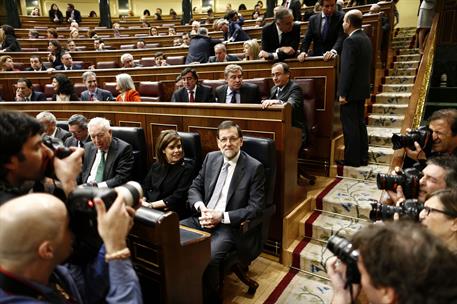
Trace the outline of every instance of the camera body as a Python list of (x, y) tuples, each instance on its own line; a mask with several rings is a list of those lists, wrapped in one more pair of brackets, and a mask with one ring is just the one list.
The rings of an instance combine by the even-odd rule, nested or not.
[(372, 209), (369, 214), (370, 220), (374, 221), (383, 220), (381, 221), (392, 219), (395, 213), (398, 213), (401, 219), (410, 219), (415, 221), (419, 221), (419, 215), (424, 207), (423, 203), (416, 199), (407, 199), (398, 206), (395, 206), (378, 203), (372, 203)]
[(354, 250), (352, 243), (346, 239), (335, 235), (328, 239), (327, 248), (336, 256), (343, 262), (347, 265), (346, 276), (346, 288), (354, 284), (360, 284), (360, 273), (358, 269), (357, 263), (359, 256), (358, 250)]
[(405, 147), (412, 150), (416, 150), (414, 142), (417, 142), (426, 154), (431, 151), (432, 143), (432, 132), (427, 126), (423, 126), (416, 129), (412, 130), (403, 135), (399, 133), (394, 133), (392, 136), (392, 142), (394, 150), (400, 149)]
[(97, 220), (97, 214), (93, 200), (96, 198), (101, 198), (105, 205), (107, 211), (110, 208), (120, 192), (124, 198), (124, 203), (136, 209), (140, 206), (143, 195), (143, 191), (141, 185), (133, 180), (123, 185), (115, 188), (79, 187), (68, 196), (66, 204), (69, 213), (70, 221), (70, 228), (75, 236), (73, 247), (75, 248), (71, 260), (73, 263), (78, 264), (86, 263), (92, 259), (97, 255), (101, 245), (103, 243), (98, 233)]
[(395, 174), (390, 174), (378, 173), (376, 178), (377, 184), (378, 189), (383, 190), (387, 190), (396, 191), (398, 186), (402, 186), (403, 192), (406, 199), (417, 198), (419, 194), (420, 188), (419, 182), (423, 175), (422, 172), (414, 168), (408, 168), (402, 172)]
[(52, 137), (47, 135), (43, 135), (42, 138), (43, 144), (44, 144), (50, 149), (54, 152), (54, 154), (57, 158), (62, 159), (67, 157), (73, 152), (67, 147), (65, 147), (61, 139)]

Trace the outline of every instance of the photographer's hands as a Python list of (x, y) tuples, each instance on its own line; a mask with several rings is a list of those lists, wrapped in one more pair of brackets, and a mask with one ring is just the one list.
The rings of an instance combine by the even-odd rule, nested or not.
[(135, 210), (124, 203), (124, 198), (122, 194), (118, 192), (118, 196), (108, 211), (106, 209), (104, 202), (99, 198), (95, 198), (94, 202), (97, 212), (98, 231), (104, 243), (106, 250), (106, 256), (109, 256), (127, 249), (126, 240), (129, 231), (133, 224), (133, 219), (135, 212)]
[[(326, 265), (327, 273), (332, 285), (333, 289), (333, 295), (331, 303), (334, 304), (345, 304), (352, 303), (351, 294), (348, 287), (346, 289), (346, 264), (342, 263), (335, 255), (327, 260)], [(353, 296), (355, 300), (359, 294), (361, 289), (359, 285), (352, 284), (353, 292)]]
[(412, 159), (417, 161), (420, 160), (426, 160), (426, 155), (419, 144), (420, 143), (414, 142), (415, 149), (414, 151), (406, 147), (405, 150), (406, 153), (408, 157)]
[(61, 183), (61, 186), (67, 196), (76, 188), (77, 184), (77, 178), (81, 172), (82, 166), (82, 158), (85, 150), (82, 148), (71, 147), (72, 153), (67, 157), (63, 159), (60, 159), (56, 157), (53, 157), (54, 172), (56, 176)]

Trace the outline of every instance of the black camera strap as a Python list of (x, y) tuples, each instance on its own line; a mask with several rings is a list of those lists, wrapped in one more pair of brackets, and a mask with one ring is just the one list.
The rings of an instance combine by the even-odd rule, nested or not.
[(69, 296), (65, 298), (65, 291), (59, 289), (58, 284), (56, 284), (57, 290), (51, 293), (46, 293), (38, 289), (31, 284), (25, 281), (18, 278), (13, 277), (11, 274), (7, 274), (1, 271), (0, 272), (0, 288), (4, 290), (8, 294), (28, 297), (42, 301), (58, 304), (62, 304), (77, 303)]

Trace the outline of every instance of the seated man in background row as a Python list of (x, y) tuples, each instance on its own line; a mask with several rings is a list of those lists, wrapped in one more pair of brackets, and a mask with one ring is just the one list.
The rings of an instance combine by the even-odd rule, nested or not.
[(288, 65), (282, 61), (272, 66), (272, 78), (275, 85), (271, 89), (270, 99), (264, 100), (261, 107), (266, 108), (275, 104), (280, 104), (289, 103), (292, 107), (292, 126), (302, 129), (302, 142), (306, 142), (307, 134), (303, 105), (303, 91), (300, 86), (290, 79), (290, 70)]
[(195, 69), (188, 67), (181, 72), (181, 80), (184, 86), (173, 93), (171, 100), (173, 102), (214, 102), (214, 95), (211, 87), (204, 86), (198, 83), (198, 75)]
[(112, 93), (106, 90), (98, 88), (97, 84), (96, 75), (93, 71), (88, 71), (83, 73), (82, 78), (85, 85), (87, 89), (81, 93), (81, 101), (110, 101), (114, 100)]
[(92, 142), (88, 132), (88, 121), (86, 117), (80, 114), (74, 114), (69, 118), (68, 122), (69, 130), (72, 136), (66, 139), (65, 143), (64, 143), (66, 147), (79, 147), (84, 148), (84, 145), (88, 142)]
[(360, 283), (347, 286), (346, 270), (349, 265), (342, 263), (334, 256), (327, 261), (327, 272), (333, 288), (333, 295), (332, 304), (345, 304), (354, 303), (362, 289), (370, 303), (410, 304), (431, 304), (454, 303), (457, 298), (457, 276), (451, 274), (457, 272), (457, 256), (448, 249), (440, 240), (418, 224), (406, 221), (388, 222), (384, 225), (370, 225), (355, 234), (352, 239), (351, 255), (356, 259), (351, 258), (360, 275)]
[(79, 183), (87, 184), (92, 186), (113, 188), (126, 183), (131, 179), (133, 167), (134, 159), (132, 151), (132, 146), (126, 142), (122, 140), (112, 136), (112, 131), (108, 119), (97, 117), (90, 120), (88, 125), (88, 129), (92, 142), (85, 143), (85, 154), (83, 166)]
[(40, 57), (36, 55), (34, 55), (30, 57), (30, 67), (25, 68), (25, 71), (46, 71), (46, 67), (42, 64)]
[(134, 56), (129, 53), (125, 53), (120, 57), (121, 67), (124, 68), (134, 68), (141, 67), (141, 65), (134, 62)]
[(232, 248), (236, 247), (240, 237), (239, 231), (241, 223), (246, 220), (253, 219), (260, 215), (264, 207), (265, 201), (264, 185), (265, 181), (265, 174), (263, 165), (240, 149), (243, 144), (243, 134), (239, 126), (232, 121), (224, 121), (219, 124), (217, 132), (217, 144), (220, 150), (208, 153), (203, 163), (202, 168), (190, 187), (188, 194), (188, 202), (193, 212), (198, 212), (200, 216), (194, 216), (181, 221), (182, 225), (206, 231), (211, 233), (211, 259), (203, 275), (204, 303), (223, 303), (219, 297), (220, 279), (220, 266), (225, 256)]
[(210, 56), (208, 62), (212, 63), (213, 62), (221, 62), (234, 61), (238, 61), (240, 60), (237, 56), (233, 55), (227, 54), (227, 50), (225, 45), (221, 43), (220, 43), (214, 46), (214, 48), (215, 56)]
[(82, 68), (82, 66), (78, 64), (73, 64), (73, 60), (71, 55), (69, 52), (65, 52), (61, 55), (61, 59), (62, 65), (57, 66), (56, 69), (57, 70), (81, 70)]
[(71, 136), (71, 133), (57, 126), (57, 122), (56, 118), (52, 113), (48, 112), (39, 112), (41, 113), (37, 114), (36, 119), (40, 122), (43, 127), (44, 134), (54, 138), (58, 138), (64, 142), (67, 138)]
[(18, 101), (46, 101), (46, 97), (43, 92), (33, 90), (33, 85), (31, 81), (29, 79), (25, 78), (21, 78), (17, 80), (16, 87), (16, 93), (15, 100)]
[(225, 79), (227, 84), (220, 86), (216, 89), (216, 101), (219, 103), (260, 103), (261, 99), (259, 89), (257, 85), (249, 83), (243, 82), (243, 71), (241, 66), (235, 64), (231, 64), (226, 66), (224, 73)]
[(132, 222), (135, 211), (125, 204), (122, 194), (118, 194), (117, 199), (107, 212), (104, 203), (100, 198), (94, 199), (98, 217), (98, 231), (104, 244), (91, 262), (85, 263), (61, 265), (72, 255), (73, 236), (70, 230), (70, 218), (64, 202), (48, 194), (36, 193), (25, 195), (9, 201), (0, 207), (0, 241), (2, 245), (0, 249), (0, 303), (97, 303), (103, 300), (107, 303), (142, 303), (141, 291), (138, 278), (129, 259), (130, 252), (126, 245), (126, 238)]

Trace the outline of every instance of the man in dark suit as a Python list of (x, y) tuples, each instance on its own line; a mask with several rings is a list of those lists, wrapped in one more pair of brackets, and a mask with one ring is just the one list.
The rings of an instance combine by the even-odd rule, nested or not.
[(243, 143), (242, 132), (239, 126), (231, 121), (224, 121), (218, 126), (217, 141), (220, 151), (208, 153), (198, 175), (194, 180), (188, 192), (188, 201), (192, 210), (201, 214), (182, 220), (181, 224), (211, 233), (211, 259), (203, 275), (204, 293), (204, 303), (222, 303), (218, 293), (220, 285), (219, 268), (225, 256), (232, 248), (236, 247), (240, 237), (239, 231), (241, 223), (246, 220), (255, 218), (261, 213), (264, 207), (264, 191), (265, 177), (263, 165), (240, 149)]
[(72, 21), (76, 21), (78, 24), (81, 23), (81, 14), (79, 10), (76, 10), (73, 4), (68, 4), (66, 14), (66, 19), (68, 23), (71, 23)]
[(91, 141), (88, 131), (88, 121), (86, 117), (80, 114), (74, 114), (69, 118), (68, 122), (69, 130), (72, 136), (66, 139), (64, 143), (66, 147), (79, 147), (83, 148), (86, 143)]
[(237, 56), (233, 55), (227, 54), (226, 46), (224, 44), (220, 43), (214, 46), (214, 48), (215, 56), (210, 56), (208, 62), (212, 63), (217, 62), (237, 61), (241, 61), (240, 60)]
[(61, 59), (62, 65), (60, 65), (56, 66), (56, 70), (81, 70), (82, 68), (82, 66), (78, 64), (73, 64), (73, 62), (71, 54), (69, 52), (65, 52), (61, 55)]
[[(310, 17), (307, 32), (302, 42), (301, 48), (301, 52), (298, 57), (299, 61), (303, 62), (308, 55), (315, 56), (324, 56), (324, 60), (329, 60), (341, 53), (342, 44), (346, 36), (342, 27), (344, 13), (336, 11), (336, 0), (319, 0), (322, 7), (322, 12), (314, 15)], [(313, 43), (313, 51), (308, 50)]]
[(238, 14), (238, 12), (234, 10), (230, 10), (232, 11), (228, 12), (225, 18), (227, 19), (228, 23), (222, 22), (220, 30), (222, 30), (224, 34), (224, 40), (227, 41), (232, 42), (245, 41), (250, 39), (249, 35), (242, 29), (242, 25), (244, 22), (244, 18)]
[(191, 39), (189, 47), (189, 51), (186, 57), (186, 64), (194, 62), (204, 63), (208, 62), (208, 58), (215, 54), (213, 49), (215, 45), (222, 42), (221, 40), (211, 39), (208, 35), (208, 31), (205, 27), (198, 28), (198, 34), (193, 36)]
[(173, 94), (171, 100), (173, 102), (214, 102), (214, 95), (211, 87), (203, 86), (205, 85), (198, 84), (198, 75), (195, 69), (189, 67), (184, 69), (181, 73), (181, 79), (184, 87), (176, 90)]
[(259, 54), (259, 57), (269, 60), (278, 60), (282, 61), (287, 58), (291, 58), (296, 56), (300, 40), (300, 24), (294, 24), (292, 12), (288, 9), (283, 7), (279, 7), (276, 12), (274, 21), (264, 26), (262, 30), (262, 50)]
[(85, 144), (85, 153), (83, 167), (79, 182), (84, 184), (95, 185), (99, 187), (107, 187), (112, 188), (124, 184), (130, 180), (132, 174), (134, 159), (132, 151), (132, 146), (126, 142), (112, 136), (111, 128), (108, 119), (97, 117), (90, 120), (88, 125), (88, 129), (92, 142)]
[(280, 62), (272, 65), (272, 76), (274, 85), (271, 89), (270, 99), (264, 100), (261, 107), (266, 108), (274, 104), (280, 104), (289, 103), (292, 107), (292, 126), (302, 129), (302, 142), (305, 142), (306, 138), (306, 128), (303, 104), (304, 96), (301, 87), (291, 80), (290, 79), (290, 72), (289, 67), (286, 63)]
[(342, 123), (345, 149), (344, 156), (344, 165), (357, 167), (368, 163), (368, 140), (367, 131), (364, 118), (364, 111), (365, 99), (370, 96), (370, 77), (372, 57), (372, 48), (370, 39), (361, 28), (363, 16), (359, 10), (352, 10), (347, 12), (344, 18), (343, 25), (344, 30), (349, 36), (344, 40), (341, 61), (341, 72), (338, 85), (338, 92), (340, 107), (340, 118)]
[(282, 4), (282, 6), (291, 10), (295, 21), (300, 21), (302, 20), (301, 9), (301, 4), (299, 0), (284, 0)]
[(25, 68), (25, 71), (46, 71), (46, 67), (42, 64), (40, 57), (36, 55), (34, 55), (30, 57), (30, 67)]
[(216, 89), (216, 101), (219, 103), (260, 103), (261, 99), (259, 89), (256, 84), (246, 83), (243, 82), (243, 71), (241, 66), (235, 64), (231, 64), (226, 66), (224, 73), (225, 79), (227, 84), (220, 86)]
[(71, 133), (59, 127), (56, 126), (57, 122), (56, 118), (52, 113), (48, 112), (39, 112), (41, 113), (37, 114), (36, 118), (42, 125), (44, 134), (49, 136), (53, 138), (57, 138), (65, 142), (66, 139), (71, 136)]
[(86, 86), (87, 90), (83, 91), (81, 94), (81, 101), (110, 101), (114, 100), (112, 93), (106, 90), (98, 88), (97, 84), (96, 75), (93, 71), (88, 71), (82, 74), (83, 81)]
[(21, 78), (17, 80), (16, 87), (16, 93), (15, 100), (18, 101), (46, 101), (46, 97), (43, 92), (35, 91), (33, 89), (32, 83), (29, 79), (25, 78)]

